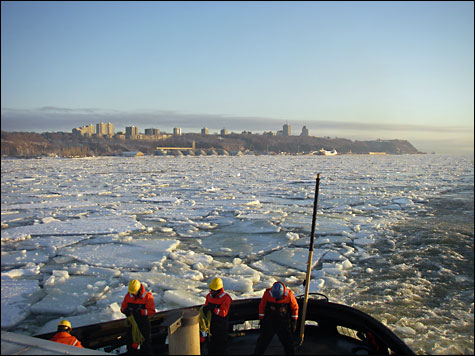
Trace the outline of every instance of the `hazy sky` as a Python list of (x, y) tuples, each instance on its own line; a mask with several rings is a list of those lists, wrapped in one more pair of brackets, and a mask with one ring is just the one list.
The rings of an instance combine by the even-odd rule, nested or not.
[(112, 122), (117, 131), (131, 125), (138, 126), (140, 131), (154, 127), (169, 132), (177, 126), (190, 133), (207, 126), (214, 133), (226, 127), (229, 131), (278, 131), (287, 122), (296, 136), (305, 124), (312, 135), (362, 139), (407, 139), (421, 151), (474, 153), (474, 3), (453, 1), (395, 2), (134, 2), (36, 2), (1, 1), (1, 121), (2, 131), (67, 131), (89, 123)]

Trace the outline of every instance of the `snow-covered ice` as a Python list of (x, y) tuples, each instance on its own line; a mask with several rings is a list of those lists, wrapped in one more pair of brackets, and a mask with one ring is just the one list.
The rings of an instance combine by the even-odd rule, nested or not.
[(54, 219), (54, 221), (47, 221), (46, 223), (15, 227), (2, 231), (2, 240), (19, 239), (25, 236), (34, 236), (75, 235), (82, 234), (86, 235), (97, 234), (104, 234), (139, 231), (146, 228), (132, 217), (126, 216), (103, 216), (99, 217), (61, 221)]
[(1, 312), (2, 328), (15, 326), (27, 317), (30, 313), (32, 298), (34, 294), (40, 291), (40, 287), (37, 280), (21, 279), (14, 279), (2, 273), (1, 282), (1, 301), (2, 305)]
[[(457, 323), (445, 330), (442, 340), (436, 337), (438, 323), (459, 307), (429, 311), (423, 302), (449, 278), (460, 287), (471, 283), (473, 300), (473, 282), (453, 266), (467, 261), (463, 254), (441, 244), (437, 256), (422, 257), (427, 251), (422, 242), (406, 247), (411, 238), (426, 241), (416, 233), (404, 235), (399, 227), (419, 216), (433, 216), (431, 202), (447, 192), (460, 200), (473, 193), (473, 159), (423, 155), (378, 157), (364, 156), (294, 156), (184, 157), (180, 158), (146, 157), (137, 160), (118, 157), (79, 159), (2, 160), (1, 229), (2, 329), (13, 329), (32, 334), (54, 331), (60, 318), (67, 318), (76, 326), (122, 318), (119, 308), (131, 278), (139, 279), (154, 294), (156, 311), (204, 303), (211, 278), (220, 276), (233, 299), (258, 297), (277, 280), (283, 281), (298, 295), (302, 293), (307, 265), (316, 172), (322, 172), (310, 285), (310, 292), (326, 293), (331, 300), (364, 307), (386, 321), (393, 330), (422, 351), (434, 352), (433, 343), (448, 345), (463, 325), (473, 325), (473, 305), (457, 313)], [(453, 296), (455, 305), (466, 305), (470, 292)], [(411, 313), (403, 296), (419, 306), (425, 313)], [(473, 248), (473, 240), (459, 233), (458, 238)], [(439, 184), (443, 175), (444, 187)], [(425, 336), (416, 335), (425, 330)]]

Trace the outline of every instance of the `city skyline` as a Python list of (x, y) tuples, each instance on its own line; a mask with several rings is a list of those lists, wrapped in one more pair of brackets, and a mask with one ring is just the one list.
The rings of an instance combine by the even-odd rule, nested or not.
[(67, 131), (90, 122), (116, 122), (118, 129), (133, 121), (138, 127), (156, 127), (171, 132), (176, 125), (189, 132), (200, 132), (202, 126), (218, 132), (224, 127), (231, 131), (247, 130), (258, 133), (279, 128), (286, 122), (293, 127), (306, 126), (312, 136), (342, 137), (354, 140), (383, 139), (401, 139), (409, 141), (422, 151), (449, 153), (473, 153), (473, 129), (474, 111), (473, 2), (140, 2), (8, 2), (2, 2), (2, 95), (1, 127), (8, 131)]
[[(110, 122), (100, 122), (95, 124), (91, 123), (72, 128), (72, 133), (79, 134), (86, 136), (90, 136), (94, 135), (101, 136), (112, 136), (118, 134), (122, 134), (131, 136), (140, 135), (150, 136), (164, 134), (179, 136), (183, 134), (192, 133), (197, 133), (195, 132), (183, 132), (181, 127), (174, 127), (172, 132), (164, 131), (156, 127), (145, 127), (141, 133), (138, 126), (130, 124), (123, 130), (116, 130), (115, 125)], [(264, 131), (263, 134), (270, 134), (286, 136), (291, 136), (291, 126), (286, 123), (282, 125), (282, 130), (273, 131), (273, 130)], [(209, 128), (203, 127), (200, 131), (201, 134), (210, 135), (217, 134), (222, 135), (235, 134), (239, 134), (239, 132), (229, 132), (225, 127), (219, 130), (219, 132), (209, 132)], [(299, 135), (297, 136), (309, 136), (309, 132), (305, 125), (303, 126)], [(253, 133), (247, 130), (244, 130), (240, 133)]]

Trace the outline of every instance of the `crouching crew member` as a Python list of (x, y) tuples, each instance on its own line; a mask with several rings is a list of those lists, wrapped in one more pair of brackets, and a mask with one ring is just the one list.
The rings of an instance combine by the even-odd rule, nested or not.
[(52, 341), (78, 347), (83, 348), (83, 347), (80, 341), (74, 336), (70, 334), (71, 330), (72, 330), (71, 323), (67, 320), (61, 320), (57, 326), (57, 332), (50, 340)]
[(275, 282), (272, 287), (266, 289), (259, 305), (260, 333), (256, 346), (254, 354), (262, 356), (275, 334), (276, 334), (284, 347), (285, 355), (294, 355), (294, 344), (292, 332), (295, 332), (298, 318), (298, 304), (291, 290), (285, 287), (282, 282)]
[[(121, 307), (121, 312), (125, 314), (128, 317), (132, 315), (144, 339), (143, 345), (140, 347), (141, 351), (140, 354), (152, 354), (151, 325), (149, 317), (155, 314), (155, 307), (153, 295), (150, 292), (146, 291), (144, 286), (137, 280), (131, 280), (128, 285), (128, 291), (123, 300)], [(129, 342), (127, 346), (130, 353), (136, 352), (139, 345), (133, 342), (132, 333), (132, 325), (128, 331)]]
[(225, 355), (228, 335), (228, 315), (232, 299), (226, 292), (224, 292), (222, 279), (218, 277), (213, 279), (209, 285), (210, 292), (208, 294), (203, 309), (205, 314), (211, 310), (210, 335), (208, 342), (208, 355)]

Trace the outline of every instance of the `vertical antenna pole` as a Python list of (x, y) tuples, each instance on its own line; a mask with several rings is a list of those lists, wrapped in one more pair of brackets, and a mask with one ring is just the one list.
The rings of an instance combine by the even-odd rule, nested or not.
[(311, 233), (310, 239), (308, 260), (307, 265), (307, 269), (305, 282), (305, 290), (304, 299), (301, 317), (300, 326), (300, 345), (302, 345), (304, 340), (304, 333), (306, 314), (308, 301), (309, 287), (310, 283), (312, 260), (314, 247), (315, 227), (317, 211), (318, 198), (320, 179), (320, 174), (321, 173), (317, 174), (314, 200)]

